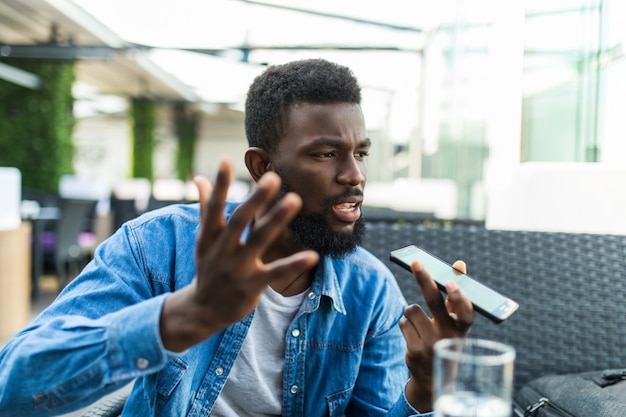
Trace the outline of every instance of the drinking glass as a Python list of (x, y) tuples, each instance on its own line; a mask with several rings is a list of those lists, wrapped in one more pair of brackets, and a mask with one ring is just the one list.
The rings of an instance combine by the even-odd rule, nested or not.
[(510, 417), (512, 413), (513, 374), (515, 355), (514, 347), (501, 343), (482, 339), (464, 338), (449, 338), (438, 341), (434, 346), (434, 413), (436, 417)]

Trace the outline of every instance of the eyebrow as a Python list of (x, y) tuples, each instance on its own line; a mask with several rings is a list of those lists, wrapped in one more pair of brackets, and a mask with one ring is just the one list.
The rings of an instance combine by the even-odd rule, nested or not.
[[(313, 146), (325, 146), (337, 148), (343, 146), (343, 142), (337, 139), (331, 138), (322, 137), (322, 138), (315, 139), (312, 143)], [(364, 138), (366, 139), (362, 140), (358, 147), (371, 147), (372, 141), (368, 138)]]

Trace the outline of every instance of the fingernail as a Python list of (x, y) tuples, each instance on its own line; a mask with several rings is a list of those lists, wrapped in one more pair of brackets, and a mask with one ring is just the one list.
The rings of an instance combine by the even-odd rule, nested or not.
[(413, 270), (414, 271), (418, 272), (423, 270), (424, 269), (423, 264), (419, 261), (414, 261), (411, 266), (412, 266)]
[(455, 292), (459, 290), (459, 288), (458, 284), (454, 281), (450, 281), (446, 284), (447, 286), (448, 293), (450, 293)]
[(265, 175), (261, 176), (261, 177), (257, 183), (259, 185), (264, 185), (268, 180), (268, 176), (266, 175)]

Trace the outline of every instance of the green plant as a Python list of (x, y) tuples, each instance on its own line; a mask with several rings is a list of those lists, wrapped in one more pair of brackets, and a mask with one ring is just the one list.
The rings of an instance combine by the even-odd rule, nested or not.
[(198, 117), (197, 113), (184, 103), (177, 103), (174, 107), (175, 130), (178, 140), (178, 152), (176, 164), (177, 170), (177, 175), (180, 180), (185, 181), (189, 180), (193, 173), (193, 164), (198, 127)]
[(23, 188), (47, 192), (57, 192), (60, 176), (74, 172), (73, 165), (74, 150), (72, 135), (74, 124), (72, 87), (74, 80), (74, 61), (19, 59), (2, 59), (3, 63), (19, 68), (39, 76), (42, 81), (42, 87), (38, 90), (32, 90), (6, 81), (0, 80), (0, 149), (0, 166), (16, 167), (21, 171)]
[(153, 154), (155, 139), (156, 113), (156, 101), (145, 98), (133, 98), (131, 102), (131, 120), (133, 136), (132, 171), (132, 176), (136, 178), (146, 178), (152, 181), (153, 177)]

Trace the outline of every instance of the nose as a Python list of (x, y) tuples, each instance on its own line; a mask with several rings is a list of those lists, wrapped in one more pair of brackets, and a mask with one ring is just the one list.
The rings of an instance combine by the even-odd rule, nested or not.
[(351, 156), (346, 157), (340, 167), (337, 177), (337, 183), (355, 186), (365, 183), (367, 169), (364, 161), (358, 161), (352, 154)]

